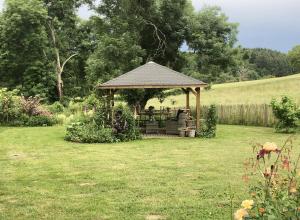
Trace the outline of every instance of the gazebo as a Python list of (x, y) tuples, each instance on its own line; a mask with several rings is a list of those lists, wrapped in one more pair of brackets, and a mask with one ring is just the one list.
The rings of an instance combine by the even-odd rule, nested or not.
[(108, 102), (112, 108), (114, 105), (114, 95), (118, 90), (123, 89), (162, 89), (181, 88), (185, 92), (186, 96), (186, 109), (190, 109), (190, 93), (196, 96), (196, 129), (200, 129), (200, 94), (201, 88), (205, 87), (207, 84), (201, 81), (173, 70), (164, 66), (158, 64), (154, 62), (149, 62), (141, 66), (126, 73), (99, 85), (98, 88), (103, 90), (107, 90), (109, 99)]

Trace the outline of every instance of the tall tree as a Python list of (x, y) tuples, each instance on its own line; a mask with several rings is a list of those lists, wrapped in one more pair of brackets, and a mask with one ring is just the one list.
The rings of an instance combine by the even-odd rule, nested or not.
[(293, 47), (293, 49), (288, 52), (288, 57), (290, 61), (292, 66), (293, 66), (295, 72), (300, 72), (300, 45), (296, 45), (298, 46)]
[[(139, 65), (152, 60), (175, 69), (179, 70), (182, 64), (179, 50), (185, 38), (187, 18), (186, 7), (190, 6), (186, 0), (113, 0), (103, 0), (96, 9), (99, 15), (98, 22), (98, 29), (105, 34), (99, 34), (99, 44), (94, 54), (90, 57), (87, 68), (89, 73), (88, 77), (91, 81), (96, 82), (95, 77), (103, 81), (119, 75)], [(132, 90), (123, 92), (123, 96), (128, 102), (132, 102), (131, 97), (137, 97), (135, 101), (139, 103), (144, 107), (147, 101), (151, 98), (157, 95), (161, 91), (148, 89), (146, 90)]]
[(219, 7), (205, 7), (200, 11), (190, 16), (188, 31), (187, 43), (189, 47), (193, 52), (197, 54), (198, 66), (199, 72), (207, 74), (206, 80), (211, 81), (215, 81), (219, 77), (220, 73), (228, 71), (228, 69), (233, 61), (233, 57), (234, 53), (233, 47), (236, 41), (237, 28), (237, 24), (228, 22), (228, 17), (223, 13)]
[(47, 18), (47, 12), (40, 0), (30, 0), (26, 1), (20, 0), (6, 0), (5, 7), (0, 22), (0, 84), (11, 88), (15, 87), (19, 87), (26, 96), (39, 94), (44, 97), (48, 97), (52, 92), (54, 82), (52, 77), (50, 68), (47, 62), (47, 51), (48, 47), (47, 34), (44, 24)]
[(44, 0), (44, 4), (47, 9), (48, 15), (47, 23), (49, 40), (51, 44), (53, 55), (56, 76), (56, 80), (58, 97), (61, 100), (63, 96), (63, 75), (64, 69), (66, 65), (73, 57), (77, 55), (78, 49), (75, 43), (76, 38), (71, 36), (76, 36), (76, 32), (77, 28), (76, 23), (77, 19), (76, 12), (77, 8), (81, 6), (84, 2), (89, 2), (91, 1), (77, 0)]

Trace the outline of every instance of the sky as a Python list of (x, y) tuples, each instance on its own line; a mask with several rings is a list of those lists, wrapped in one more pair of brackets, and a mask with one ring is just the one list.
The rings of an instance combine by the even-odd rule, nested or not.
[[(205, 5), (215, 5), (220, 6), (223, 12), (229, 17), (229, 21), (239, 23), (238, 43), (244, 47), (254, 48), (255, 47), (260, 47), (273, 49), (286, 52), (296, 45), (300, 43), (300, 15), (299, 11), (300, 7), (300, 0), (192, 0), (194, 6), (198, 11)], [(91, 14), (91, 13), (86, 6), (79, 9), (79, 16), (83, 18), (88, 18)], [(4, 0), (0, 0), (0, 8), (2, 7)]]

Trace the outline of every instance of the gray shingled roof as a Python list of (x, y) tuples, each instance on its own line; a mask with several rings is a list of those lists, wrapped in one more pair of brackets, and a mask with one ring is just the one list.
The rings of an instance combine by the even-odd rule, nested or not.
[(106, 89), (127, 88), (169, 88), (192, 87), (202, 87), (206, 85), (206, 83), (183, 74), (153, 62), (149, 62), (133, 70), (113, 79), (106, 82), (98, 86), (101, 89)]

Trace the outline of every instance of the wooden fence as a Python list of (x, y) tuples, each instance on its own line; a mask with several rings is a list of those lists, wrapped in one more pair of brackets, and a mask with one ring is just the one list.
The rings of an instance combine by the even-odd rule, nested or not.
[[(273, 114), (271, 106), (264, 104), (250, 104), (248, 105), (216, 105), (217, 109), (218, 121), (219, 124), (246, 125), (257, 126), (271, 127), (275, 125), (276, 119)], [(205, 115), (209, 106), (202, 106), (202, 117)], [(195, 111), (193, 108), (192, 112), (193, 116)]]

